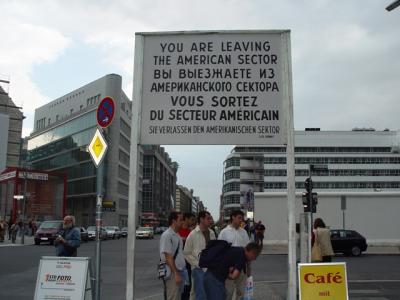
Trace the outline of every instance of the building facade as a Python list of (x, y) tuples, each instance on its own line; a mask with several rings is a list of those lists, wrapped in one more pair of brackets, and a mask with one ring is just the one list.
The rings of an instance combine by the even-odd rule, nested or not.
[[(129, 99), (122, 90), (122, 78), (115, 74), (109, 74), (77, 89), (40, 107), (35, 110), (34, 129), (28, 139), (28, 149), (29, 161), (34, 169), (65, 173), (67, 177), (66, 213), (74, 214), (78, 224), (86, 226), (95, 224), (96, 197), (96, 169), (87, 150), (87, 146), (90, 142), (97, 127), (96, 112), (99, 102), (106, 96), (113, 98), (115, 105), (114, 121), (103, 132), (108, 144), (108, 148), (104, 162), (103, 195), (103, 202), (114, 204), (103, 215), (104, 225), (112, 225), (127, 226), (128, 210), (129, 175), (129, 165), (132, 105)], [(143, 165), (140, 161), (139, 170)], [(139, 202), (141, 195), (141, 188), (139, 194)], [(137, 154), (142, 158), (142, 153)]]
[[(181, 185), (177, 185), (176, 190), (176, 194), (175, 209), (177, 212), (188, 213), (194, 212), (193, 211), (193, 201), (196, 201), (195, 200), (193, 196), (193, 190), (189, 190), (189, 189)], [(197, 206), (196, 209), (197, 211)]]
[[(312, 176), (314, 192), (331, 192), (344, 193), (349, 192), (364, 193), (384, 191), (391, 192), (400, 191), (400, 138), (399, 131), (377, 131), (369, 129), (355, 129), (351, 131), (320, 131), (315, 129), (310, 131), (295, 131), (295, 168), (296, 192), (304, 192), (304, 180), (309, 176), (310, 164), (326, 165), (326, 170), (313, 171)], [(230, 210), (240, 208), (246, 210), (253, 210), (254, 204), (253, 193), (267, 193), (286, 192), (287, 187), (286, 176), (286, 147), (272, 146), (239, 146), (234, 148), (224, 163), (224, 172), (222, 201), (221, 205), (224, 219), (228, 219)]]
[(140, 223), (144, 225), (146, 224), (155, 226), (168, 224), (168, 215), (174, 208), (175, 201), (176, 181), (177, 164), (173, 162), (163, 147), (152, 145), (143, 145), (143, 169), (142, 192), (142, 199), (140, 207)]
[[(24, 117), (20, 107), (17, 107), (4, 88), (0, 85), (0, 173), (7, 167), (19, 167), (20, 163), (21, 142), (22, 130), (22, 126)], [(8, 84), (8, 81), (0, 80), (3, 84)]]

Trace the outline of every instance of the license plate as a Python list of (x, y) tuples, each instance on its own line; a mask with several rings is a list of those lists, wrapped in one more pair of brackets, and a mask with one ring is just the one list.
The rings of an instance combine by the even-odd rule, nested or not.
[(41, 240), (48, 240), (48, 238), (46, 237), (42, 237)]

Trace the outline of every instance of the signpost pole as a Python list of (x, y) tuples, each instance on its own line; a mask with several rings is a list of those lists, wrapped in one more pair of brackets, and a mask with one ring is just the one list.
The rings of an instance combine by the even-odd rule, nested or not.
[(287, 57), (287, 60), (284, 60), (284, 74), (287, 75), (283, 78), (284, 92), (285, 109), (287, 113), (286, 123), (287, 129), (287, 143), (286, 147), (287, 157), (287, 196), (288, 218), (288, 281), (287, 300), (295, 300), (297, 296), (297, 286), (296, 275), (297, 271), (296, 256), (295, 221), (295, 177), (294, 132), (293, 109), (292, 78), (291, 65), (290, 36), (290, 32), (286, 32), (282, 34), (282, 43), (283, 45), (282, 50), (284, 53), (283, 57)]
[(103, 199), (102, 193), (104, 165), (102, 161), (97, 170), (97, 190), (96, 213), (96, 261), (95, 276), (96, 280), (95, 289), (95, 299), (100, 300), (100, 295), (101, 273), (101, 237), (102, 215), (102, 197)]
[(139, 134), (141, 127), (141, 117), (142, 83), (143, 53), (144, 41), (143, 36), (136, 35), (135, 44), (135, 56), (134, 77), (134, 81), (132, 101), (133, 107), (132, 109), (133, 113), (131, 127), (130, 165), (129, 184), (128, 230), (127, 253), (126, 299), (127, 300), (134, 300), (135, 276), (134, 264), (135, 258), (136, 223), (137, 216), (138, 196), (138, 186), (139, 182), (138, 177), (138, 165), (140, 147), (139, 142)]

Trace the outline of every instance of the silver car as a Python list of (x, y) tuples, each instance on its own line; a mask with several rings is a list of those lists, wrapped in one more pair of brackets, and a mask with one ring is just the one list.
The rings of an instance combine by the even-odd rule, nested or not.
[[(96, 226), (90, 226), (87, 228), (88, 236), (89, 240), (95, 240), (96, 238)], [(101, 229), (100, 236), (101, 240), (106, 240), (108, 238), (107, 233), (107, 232), (104, 227), (101, 227)]]
[(108, 238), (109, 238), (116, 239), (114, 238), (120, 239), (122, 235), (120, 228), (117, 226), (105, 226), (105, 230), (107, 231)]

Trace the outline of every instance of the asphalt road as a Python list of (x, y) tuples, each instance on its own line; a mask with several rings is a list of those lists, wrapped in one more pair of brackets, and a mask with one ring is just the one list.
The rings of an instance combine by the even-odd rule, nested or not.
[[(364, 255), (360, 257), (335, 257), (334, 261), (346, 261), (349, 281), (350, 299), (400, 300), (400, 255)], [(32, 300), (34, 292), (40, 257), (43, 256), (54, 255), (54, 247), (49, 245), (9, 247), (0, 247), (0, 299), (15, 300)], [(109, 240), (102, 243), (102, 299), (113, 300), (125, 299), (126, 257), (126, 239), (119, 240)], [(162, 299), (162, 284), (156, 277), (156, 265), (158, 261), (158, 237), (154, 240), (137, 240), (135, 260), (135, 299), (142, 300)], [(287, 255), (261, 255), (253, 265), (253, 272), (255, 279), (255, 289), (256, 299), (285, 299), (287, 280)], [(92, 257), (94, 263), (95, 251), (95, 242), (90, 242), (81, 246), (78, 255)], [(270, 297), (266, 298), (267, 293)]]

